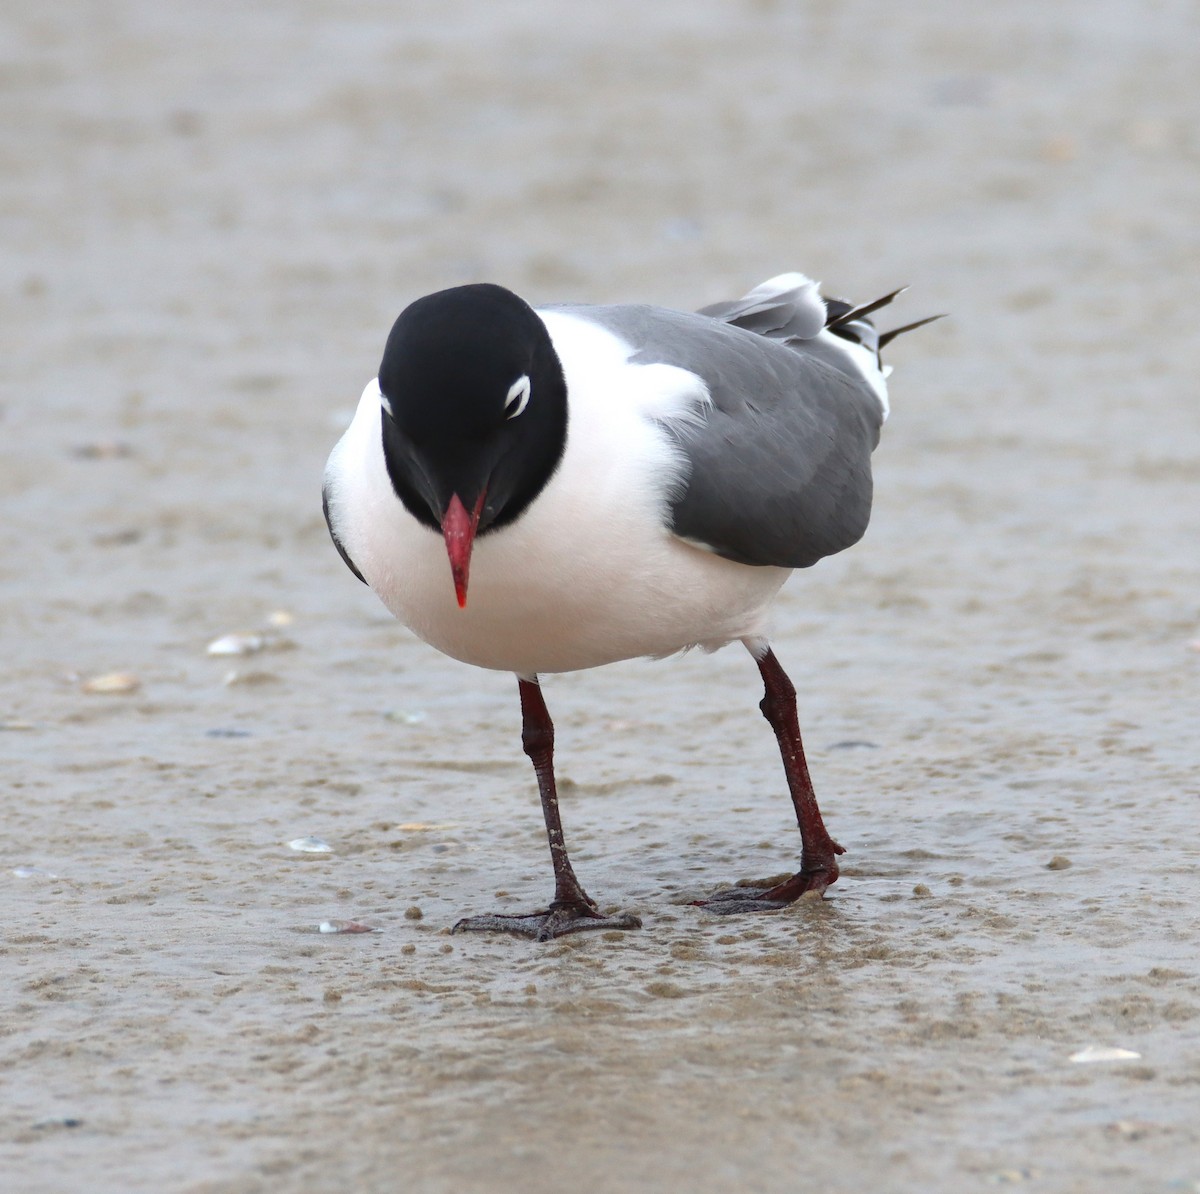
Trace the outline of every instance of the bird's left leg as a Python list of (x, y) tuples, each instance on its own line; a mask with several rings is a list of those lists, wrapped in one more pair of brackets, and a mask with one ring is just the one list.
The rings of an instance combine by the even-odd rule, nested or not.
[(820, 894), (837, 880), (840, 873), (835, 858), (845, 850), (828, 834), (819, 809), (807, 766), (799, 729), (795, 689), (772, 651), (768, 647), (756, 660), (763, 678), (765, 694), (759, 708), (776, 734), (801, 836), (801, 863), (799, 871), (788, 879), (769, 888), (740, 887), (719, 893), (700, 904), (710, 911), (720, 913), (780, 909), (809, 892)]
[(555, 894), (548, 910), (522, 915), (489, 914), (465, 918), (456, 924), (453, 931), (501, 931), (526, 936), (542, 941), (577, 932), (595, 929), (628, 929), (641, 927), (640, 919), (628, 913), (606, 918), (586, 893), (575, 874), (565, 846), (553, 767), (554, 728), (537, 680), (519, 679), (522, 719), (522, 744), (533, 764), (541, 798), (555, 878)]

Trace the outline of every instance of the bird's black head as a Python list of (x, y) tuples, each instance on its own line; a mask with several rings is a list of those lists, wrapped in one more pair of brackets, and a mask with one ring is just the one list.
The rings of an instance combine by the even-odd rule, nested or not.
[(566, 444), (567, 402), (563, 371), (543, 322), (516, 294), (493, 284), (474, 284), (441, 291), (415, 301), (400, 314), (389, 335), (378, 375), (382, 401), (382, 440), (387, 469), (396, 494), (415, 518), (444, 534), (460, 605), (465, 604), (468, 565), (474, 536), (501, 528), (517, 519), (542, 490), (558, 466)]

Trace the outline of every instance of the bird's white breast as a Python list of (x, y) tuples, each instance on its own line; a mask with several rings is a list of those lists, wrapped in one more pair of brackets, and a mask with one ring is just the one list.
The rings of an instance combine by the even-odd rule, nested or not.
[(673, 487), (686, 483), (686, 461), (656, 420), (701, 418), (709, 397), (701, 380), (686, 370), (663, 364), (630, 365), (630, 348), (611, 333), (574, 315), (541, 311), (566, 375), (569, 407), (567, 443), (560, 467), (517, 522), (476, 539), (466, 609), (458, 608), (442, 536), (413, 519), (393, 493), (381, 448), (380, 397), (377, 381), (366, 387), (351, 425), (330, 456), (326, 474), (330, 506), (339, 539), (367, 581), (391, 612), (423, 639), (445, 653), (471, 664), (525, 674), (574, 670), (645, 655), (665, 655), (696, 644), (710, 647), (763, 634), (766, 609), (788, 575), (787, 569), (739, 565), (685, 543), (670, 532), (668, 504)]

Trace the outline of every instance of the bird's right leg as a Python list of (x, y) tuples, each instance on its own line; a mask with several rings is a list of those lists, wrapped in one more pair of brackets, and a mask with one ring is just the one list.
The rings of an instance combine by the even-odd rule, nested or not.
[(496, 931), (528, 936), (541, 941), (577, 932), (598, 929), (628, 929), (641, 927), (641, 919), (628, 913), (605, 918), (583, 888), (574, 872), (565, 846), (553, 766), (554, 728), (537, 680), (518, 679), (522, 713), (522, 744), (534, 767), (545, 820), (555, 880), (555, 896), (546, 910), (524, 915), (487, 914), (465, 918), (454, 926), (454, 932), (477, 931)]

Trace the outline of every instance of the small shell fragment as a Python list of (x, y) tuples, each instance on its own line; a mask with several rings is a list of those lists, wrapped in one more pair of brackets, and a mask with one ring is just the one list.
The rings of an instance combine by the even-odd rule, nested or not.
[(281, 629), (290, 626), (294, 623), (294, 616), (288, 611), (280, 609), (271, 612), (267, 618), (267, 624), (274, 628)]
[(251, 654), (262, 650), (266, 644), (262, 635), (245, 633), (233, 633), (219, 637), (208, 644), (207, 654), (211, 656), (231, 656)]
[(313, 836), (308, 836), (291, 840), (287, 844), (289, 848), (297, 852), (317, 854), (333, 852), (333, 848), (321, 838)]
[(43, 868), (31, 865), (24, 865), (13, 868), (12, 873), (15, 877), (22, 878), (43, 878), (54, 879), (59, 877), (52, 872)]
[(373, 927), (351, 920), (335, 920), (331, 921), (322, 921), (318, 927), (318, 931), (323, 934), (343, 934), (368, 933), (376, 931)]
[(73, 455), (79, 459), (96, 460), (104, 460), (126, 458), (134, 454), (132, 446), (125, 442), (112, 439), (102, 439), (77, 445), (73, 451)]
[[(1130, 1141), (1139, 1141), (1155, 1133), (1158, 1129), (1158, 1125), (1151, 1121), (1133, 1120), (1119, 1120), (1105, 1125), (1103, 1131), (1108, 1136)], [(1193, 1189), (1199, 1188), (1193, 1184)]]
[(258, 687), (265, 686), (279, 682), (280, 678), (277, 674), (262, 670), (252, 670), (246, 671), (234, 669), (224, 675), (222, 682), (225, 687), (241, 686), (246, 687)]
[(1089, 1046), (1070, 1055), (1069, 1062), (1081, 1064), (1141, 1059), (1141, 1053), (1117, 1047)]
[(131, 693), (140, 688), (141, 680), (135, 675), (128, 672), (112, 672), (93, 677), (83, 682), (82, 691), (89, 694), (118, 695)]
[(426, 719), (427, 715), (424, 710), (406, 710), (402, 711), (388, 710), (382, 715), (388, 720), (411, 726), (421, 725)]

